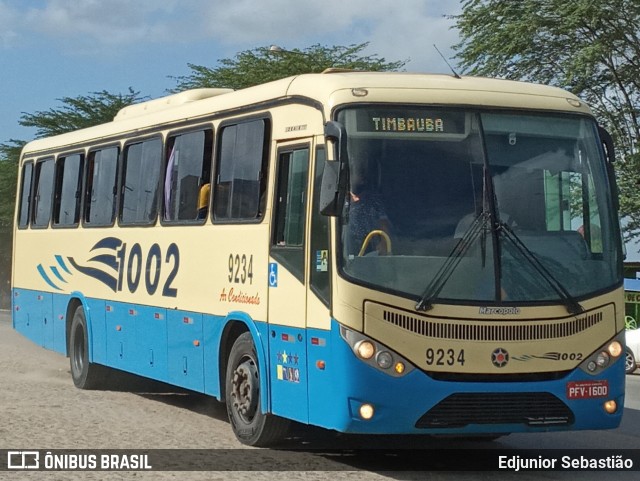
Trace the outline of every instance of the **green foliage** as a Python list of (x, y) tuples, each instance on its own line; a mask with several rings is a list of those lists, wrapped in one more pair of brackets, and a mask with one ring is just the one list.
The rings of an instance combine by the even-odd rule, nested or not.
[(52, 108), (46, 111), (39, 111), (32, 114), (24, 112), (19, 122), (23, 127), (36, 127), (36, 137), (41, 138), (60, 134), (112, 121), (120, 109), (146, 99), (140, 97), (140, 93), (135, 91), (130, 87), (126, 94), (114, 94), (106, 91), (94, 92), (88, 95), (84, 95), (73, 98), (65, 97), (59, 100), (64, 105), (59, 108)]
[(620, 185), (621, 215), (631, 220), (626, 233), (628, 237), (640, 236), (640, 171), (638, 167), (638, 142), (640, 138), (640, 3), (636, 0), (610, 0), (606, 2), (595, 2), (591, 0), (519, 0), (466, 0), (461, 15), (453, 16), (462, 39), (456, 47), (458, 60), (465, 72), (475, 75), (496, 76), (510, 79), (531, 81), (559, 86), (581, 96), (592, 108), (600, 123), (612, 133), (618, 150), (617, 172)]
[(24, 142), (12, 140), (7, 143), (0, 144), (0, 229), (11, 227), (13, 218), (15, 202), (17, 173), (19, 156)]
[[(139, 93), (130, 88), (126, 94), (114, 94), (104, 91), (94, 93), (73, 98), (65, 97), (59, 100), (63, 105), (58, 108), (52, 108), (47, 111), (39, 111), (31, 114), (27, 113), (22, 114), (19, 124), (26, 127), (35, 127), (38, 138), (60, 134), (106, 122), (110, 122), (120, 109), (130, 104), (144, 100)], [(5, 143), (0, 144), (0, 226), (11, 226), (14, 212), (17, 172), (17, 168), (21, 150), (26, 142), (17, 140), (11, 140)]]
[(172, 92), (177, 92), (189, 89), (206, 87), (239, 89), (303, 73), (317, 73), (329, 68), (340, 68), (373, 71), (397, 71), (405, 65), (407, 61), (386, 62), (385, 58), (378, 58), (377, 55), (362, 56), (361, 52), (369, 45), (364, 43), (358, 45), (328, 47), (320, 45), (314, 45), (303, 50), (295, 49), (291, 51), (271, 51), (269, 47), (261, 47), (241, 52), (231, 59), (222, 59), (218, 61), (218, 66), (213, 68), (192, 64), (188, 64), (192, 74), (175, 78), (177, 86)]

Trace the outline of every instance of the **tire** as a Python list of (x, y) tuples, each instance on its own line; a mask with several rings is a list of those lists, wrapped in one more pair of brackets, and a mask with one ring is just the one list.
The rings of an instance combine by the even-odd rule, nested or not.
[(626, 374), (630, 374), (634, 372), (637, 368), (637, 363), (635, 358), (631, 350), (627, 348), (625, 354), (625, 372)]
[(228, 360), (225, 378), (225, 398), (229, 420), (233, 431), (237, 439), (244, 444), (259, 447), (264, 447), (272, 445), (285, 437), (289, 427), (289, 421), (274, 415), (263, 413), (260, 404), (260, 386), (261, 374), (255, 347), (250, 332), (245, 332), (237, 338), (231, 350)]
[(86, 320), (83, 307), (79, 305), (74, 312), (71, 324), (69, 343), (70, 370), (74, 385), (78, 388), (87, 390), (100, 389), (105, 386), (107, 375), (106, 368), (89, 362), (88, 347), (88, 333)]

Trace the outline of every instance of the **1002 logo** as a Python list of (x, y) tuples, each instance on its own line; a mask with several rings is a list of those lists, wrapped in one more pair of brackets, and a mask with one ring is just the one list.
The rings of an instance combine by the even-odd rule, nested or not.
[[(170, 244), (164, 254), (159, 244), (155, 243), (149, 248), (148, 252), (144, 253), (140, 244), (136, 243), (129, 248), (125, 242), (116, 252), (118, 267), (117, 291), (121, 291), (125, 289), (134, 294), (143, 282), (148, 294), (152, 295), (156, 293), (163, 278), (162, 291), (162, 297), (177, 297), (177, 288), (172, 286), (178, 273), (180, 262), (180, 255), (178, 246), (174, 243)], [(164, 279), (164, 273), (168, 269), (168, 273)], [(144, 277), (142, 273), (144, 265)]]

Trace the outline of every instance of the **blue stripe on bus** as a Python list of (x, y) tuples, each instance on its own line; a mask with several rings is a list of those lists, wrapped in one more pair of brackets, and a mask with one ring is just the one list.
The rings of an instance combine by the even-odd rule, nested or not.
[(67, 266), (66, 265), (62, 256), (60, 255), (55, 255), (55, 258), (59, 265), (63, 270), (69, 274), (71, 274), (71, 272)]
[(61, 281), (65, 283), (67, 283), (67, 282), (62, 276), (59, 271), (57, 267), (53, 266), (50, 266), (51, 272)]
[(53, 288), (59, 291), (63, 290), (51, 281), (51, 280), (46, 273), (41, 263), (37, 267), (38, 272), (46, 283)]

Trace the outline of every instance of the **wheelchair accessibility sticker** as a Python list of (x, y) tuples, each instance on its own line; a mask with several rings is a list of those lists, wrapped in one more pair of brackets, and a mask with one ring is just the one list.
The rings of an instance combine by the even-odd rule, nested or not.
[(278, 267), (277, 263), (269, 263), (269, 287), (274, 287), (274, 288), (278, 286)]

